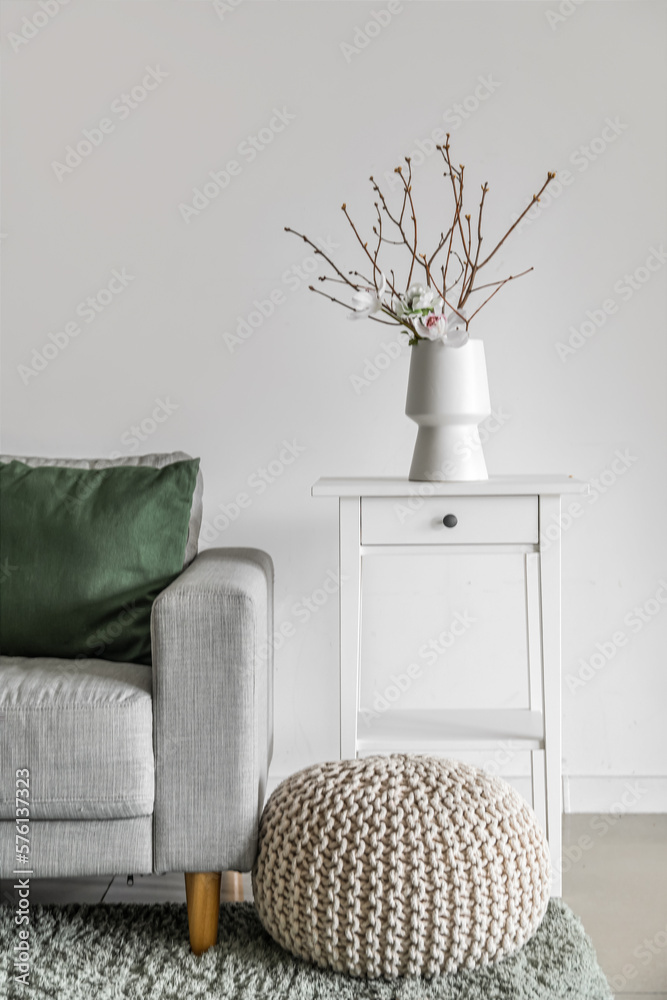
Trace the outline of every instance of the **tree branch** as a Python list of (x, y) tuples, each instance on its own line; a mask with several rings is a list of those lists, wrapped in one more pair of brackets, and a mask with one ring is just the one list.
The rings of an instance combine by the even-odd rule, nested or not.
[(373, 257), (368, 250), (368, 245), (362, 239), (347, 210), (346, 203), (342, 203), (341, 209), (345, 215), (358, 241), (374, 268), (373, 279), (373, 283), (377, 293), (378, 289), (377, 282), (375, 278), (375, 263)]
[(539, 202), (540, 197), (548, 185), (555, 177), (555, 173), (549, 172), (545, 181), (537, 195), (534, 194), (529, 204), (515, 221), (496, 246), (480, 265), (480, 268), (486, 265), (491, 259), (523, 218), (536, 202)]
[(485, 300), (471, 315), (468, 320), (470, 323), (474, 317), (500, 290), (507, 283), (533, 270), (532, 267), (517, 275), (512, 275), (500, 282), (494, 292), (491, 293)]
[(516, 279), (534, 270), (533, 266), (523, 271), (506, 279), (500, 279), (497, 281), (486, 283), (484, 285), (480, 285), (471, 290), (471, 294), (482, 290), (486, 288), (504, 284), (507, 281)]
[(347, 284), (355, 290), (359, 290), (359, 286), (349, 281), (345, 275), (327, 255), (314, 243), (306, 236), (296, 231), (289, 227), (285, 226), (284, 230), (297, 236), (313, 248), (315, 254), (323, 257), (335, 272)]
[[(464, 193), (465, 167), (461, 163), (456, 168), (452, 162), (449, 133), (445, 143), (437, 147), (446, 167), (443, 176), (448, 179), (454, 201), (454, 208), (450, 228), (442, 231), (432, 252), (418, 253), (418, 223), (412, 188), (412, 172), (411, 157), (404, 157), (407, 169), (400, 166), (395, 168), (403, 188), (399, 211), (396, 215), (372, 175), (370, 181), (378, 199), (374, 203), (377, 221), (371, 226), (375, 241), (372, 248), (365, 242), (343, 202), (342, 209), (356, 239), (372, 267), (372, 278), (352, 269), (346, 273), (337, 266), (327, 253), (305, 235), (285, 226), (285, 231), (296, 235), (311, 247), (313, 252), (324, 259), (332, 273), (317, 276), (318, 283), (332, 282), (345, 285), (355, 292), (374, 287), (378, 297), (382, 280), (389, 293), (376, 313), (367, 317), (385, 325), (398, 325), (410, 334), (410, 344), (422, 339), (409, 319), (397, 314), (397, 303), (402, 297), (398, 291), (394, 269), (389, 270), (389, 279), (385, 276), (382, 265), (385, 260), (383, 247), (405, 246), (410, 255), (406, 289), (411, 286), (417, 263), (424, 269), (426, 284), (445, 301), (448, 310), (462, 319), (467, 327), (480, 310), (493, 298), (504, 285), (533, 271), (532, 267), (508, 277), (476, 286), (479, 273), (489, 263), (541, 196), (556, 174), (549, 172), (543, 185), (489, 253), (484, 258), (481, 252), (483, 241), (483, 215), (489, 186), (487, 182), (482, 183), (475, 230), (475, 247), (473, 251), (473, 231), (471, 214), (464, 213)], [(463, 307), (473, 293), (488, 289), (492, 290), (468, 318), (464, 314)], [(310, 285), (310, 289), (339, 305), (349, 309), (354, 309), (338, 298)], [(442, 290), (438, 286), (434, 265), (438, 255), (444, 251), (444, 264), (439, 267), (442, 280)], [(460, 269), (456, 279), (448, 285), (450, 269), (454, 258), (458, 261)], [(456, 306), (447, 298), (459, 286)], [(406, 216), (409, 209), (412, 232), (408, 236)], [(390, 238), (385, 231), (385, 226), (396, 238)]]

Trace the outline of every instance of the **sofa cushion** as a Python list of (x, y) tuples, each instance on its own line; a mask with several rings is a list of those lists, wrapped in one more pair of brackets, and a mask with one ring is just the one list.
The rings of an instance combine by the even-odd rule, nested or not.
[(147, 666), (89, 659), (71, 660), (1, 656), (0, 661), (0, 819), (15, 819), (16, 813), (14, 794), (17, 770), (29, 769), (30, 819), (116, 819), (150, 815), (154, 807), (154, 763), (152, 741), (151, 669)]
[(0, 605), (0, 651), (6, 655), (73, 657), (98, 656), (110, 660), (151, 664), (150, 617), (154, 599), (182, 570), (199, 460), (172, 463), (162, 468), (138, 467), (79, 469), (56, 466), (33, 467), (18, 461), (0, 465), (0, 503), (3, 511), (0, 529), (0, 561), (3, 571), (2, 598)]
[[(23, 457), (8, 455), (0, 455), (0, 463), (8, 463), (12, 461), (18, 461), (35, 468), (57, 466), (66, 468), (97, 469), (121, 467), (147, 467), (160, 469), (175, 462), (190, 460), (191, 456), (183, 452), (158, 453), (101, 459), (83, 459), (39, 457)], [(197, 554), (203, 509), (203, 481), (201, 469), (198, 469), (197, 478), (192, 500), (183, 568), (187, 567), (193, 560)]]

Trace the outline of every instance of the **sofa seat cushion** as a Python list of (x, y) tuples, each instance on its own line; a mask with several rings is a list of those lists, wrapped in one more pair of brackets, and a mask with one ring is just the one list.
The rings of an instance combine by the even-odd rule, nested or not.
[(1, 656), (0, 661), (0, 819), (14, 819), (17, 810), (14, 795), (17, 770), (28, 768), (30, 788), (30, 819), (81, 820), (128, 818), (152, 814), (154, 799), (154, 763), (152, 737), (152, 675), (150, 666), (93, 659), (73, 660)]

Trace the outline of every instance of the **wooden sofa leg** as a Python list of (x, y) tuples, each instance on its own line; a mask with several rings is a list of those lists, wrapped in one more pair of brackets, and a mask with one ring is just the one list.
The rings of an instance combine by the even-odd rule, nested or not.
[(221, 872), (198, 872), (196, 873), (185, 873), (186, 896), (191, 949), (195, 955), (200, 955), (217, 942), (220, 899)]

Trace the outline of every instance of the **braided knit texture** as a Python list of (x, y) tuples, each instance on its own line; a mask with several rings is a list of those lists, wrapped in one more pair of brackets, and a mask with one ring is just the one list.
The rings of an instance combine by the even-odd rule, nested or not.
[(260, 824), (259, 851), (252, 876), (256, 910), (265, 929), (285, 949), (320, 966), (363, 977), (433, 976), (496, 962), (520, 948), (534, 933), (546, 912), (549, 896), (550, 866), (547, 843), (532, 810), (507, 783), (467, 764), (444, 759), (400, 754), (321, 764), (302, 770), (281, 783), (267, 802)]

